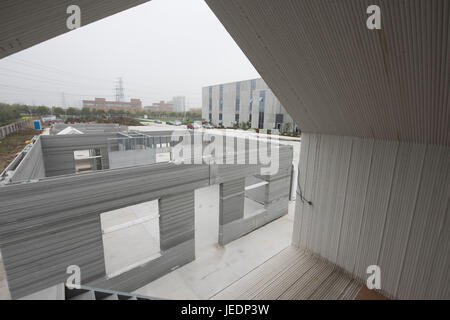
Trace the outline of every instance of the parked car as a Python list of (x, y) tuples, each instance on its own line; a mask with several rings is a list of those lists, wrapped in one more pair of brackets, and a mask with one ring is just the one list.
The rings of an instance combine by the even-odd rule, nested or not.
[(182, 125), (181, 121), (177, 120), (176, 119), (173, 123), (173, 125), (178, 126)]
[(203, 128), (208, 129), (212, 129), (215, 127), (211, 125), (212, 124), (207, 123), (203, 125)]
[(169, 125), (174, 125), (174, 122), (170, 121), (166, 121), (166, 124)]
[(190, 129), (200, 129), (201, 127), (199, 124), (195, 123), (191, 123), (187, 125), (187, 128)]
[(153, 121), (158, 124), (162, 124), (162, 121), (158, 120)]

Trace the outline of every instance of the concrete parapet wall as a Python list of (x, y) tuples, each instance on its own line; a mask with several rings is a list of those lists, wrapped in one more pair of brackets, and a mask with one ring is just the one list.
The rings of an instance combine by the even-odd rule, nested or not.
[(32, 144), (27, 146), (26, 147), (23, 152), (26, 153), (24, 157), (15, 169), (9, 180), (11, 182), (15, 182), (32, 180), (45, 178), (45, 170), (44, 161), (40, 136), (34, 138)]
[[(188, 231), (184, 230), (187, 225), (192, 227), (194, 213), (193, 204), (193, 189), (209, 185), (209, 168), (205, 166), (164, 164), (157, 164), (149, 166), (128, 168), (71, 176), (48, 178), (42, 181), (26, 184), (12, 184), (0, 187), (0, 243), (11, 294), (15, 298), (46, 288), (59, 282), (67, 277), (66, 267), (73, 264), (81, 266), (82, 278), (85, 282), (105, 277), (103, 250), (99, 217), (101, 213), (144, 202), (171, 196), (179, 197), (179, 206), (186, 205), (185, 213), (163, 221), (161, 233), (165, 249), (192, 240)], [(170, 205), (162, 201), (162, 216), (174, 214), (179, 209), (169, 207), (175, 203), (173, 197)], [(193, 255), (193, 251), (170, 259), (173, 266), (179, 265)], [(184, 216), (192, 221), (186, 224), (176, 220)], [(173, 238), (179, 232), (182, 239)], [(190, 196), (183, 196), (187, 191)], [(168, 263), (160, 259), (162, 264)]]
[(74, 151), (89, 149), (100, 149), (102, 157), (102, 161), (103, 169), (109, 169), (108, 145), (107, 138), (116, 137), (116, 134), (108, 133), (100, 133), (102, 134), (80, 135), (46, 136), (41, 136), (42, 146), (46, 172), (46, 176), (50, 177), (55, 176), (71, 174), (75, 173), (75, 168)]
[(143, 149), (141, 150), (135, 150), (119, 151), (109, 152), (108, 156), (109, 160), (109, 168), (112, 169), (127, 167), (134, 166), (144, 165), (156, 163), (156, 149)]

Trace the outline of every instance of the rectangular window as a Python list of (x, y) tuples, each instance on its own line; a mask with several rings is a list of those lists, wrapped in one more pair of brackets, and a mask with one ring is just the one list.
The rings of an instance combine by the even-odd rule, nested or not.
[(235, 114), (235, 124), (239, 124), (239, 114)]
[(209, 112), (212, 112), (212, 87), (209, 87)]
[(106, 212), (100, 214), (106, 273), (109, 278), (113, 278), (123, 273), (147, 263), (161, 256), (160, 241), (160, 224), (159, 205), (158, 200), (154, 200)]
[(282, 114), (276, 114), (275, 119), (275, 128), (279, 130), (283, 129), (282, 128), (282, 125), (284, 121), (284, 115)]
[(222, 121), (222, 118), (223, 114), (221, 113), (219, 113), (219, 121)]
[(240, 88), (241, 86), (240, 82), (237, 82), (236, 85), (236, 95), (235, 108), (236, 112), (239, 112), (240, 108), (240, 90), (241, 92)]
[(256, 88), (256, 80), (251, 80), (251, 87), (250, 96), (249, 113), (249, 120), (251, 126), (252, 117), (253, 105), (253, 92)]
[(222, 112), (223, 110), (223, 85), (220, 85), (219, 100), (219, 112)]
[(265, 104), (266, 91), (262, 91), (260, 92), (259, 105), (259, 114), (258, 127), (259, 129), (263, 129), (264, 127), (264, 122)]
[(98, 170), (102, 170), (102, 158), (100, 149), (88, 149), (84, 150), (80, 150), (74, 151), (75, 173), (87, 172), (92, 171)]

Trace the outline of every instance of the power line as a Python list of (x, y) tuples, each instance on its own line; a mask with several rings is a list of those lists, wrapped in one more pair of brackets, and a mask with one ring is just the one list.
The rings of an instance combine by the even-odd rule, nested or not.
[(122, 102), (126, 99), (124, 99), (124, 94), (123, 81), (121, 77), (120, 76), (116, 82), (116, 86), (115, 90), (116, 100), (118, 102)]
[[(83, 87), (88, 88), (92, 90), (98, 90), (94, 88), (92, 88), (92, 85), (79, 83), (71, 81), (43, 77), (39, 75), (30, 74), (18, 71), (15, 71), (10, 69), (6, 69), (0, 66), (0, 70), (5, 70), (3, 71), (9, 72), (12, 74), (4, 74), (9, 78), (14, 77), (28, 80), (32, 81), (41, 82), (47, 83), (53, 85), (62, 85), (74, 87)], [(106, 87), (102, 88), (97, 88), (105, 91), (108, 90)]]
[[(23, 93), (28, 94), (28, 91), (41, 92), (47, 92), (60, 95), (61, 91), (67, 92), (67, 95), (92, 98), (93, 96), (114, 97), (120, 100), (124, 100), (125, 96), (122, 81), (122, 84), (116, 82), (116, 91), (114, 95), (102, 94), (99, 91), (105, 92), (111, 90), (104, 87), (97, 86), (99, 82), (106, 83), (112, 81), (103, 78), (84, 75), (68, 71), (63, 70), (53, 67), (12, 57), (9, 57), (3, 61), (13, 62), (18, 65), (31, 69), (26, 72), (24, 70), (18, 71), (10, 69), (4, 67), (0, 67), (4, 75), (8, 77), (8, 81), (12, 78), (23, 79), (28, 80), (33, 82), (33, 88), (27, 88), (15, 86), (15, 90), (23, 90)], [(149, 100), (159, 99), (164, 95), (168, 96), (168, 88), (157, 89), (152, 86), (146, 87), (141, 87), (142, 83), (135, 85), (131, 82), (133, 86), (129, 91), (137, 98)], [(59, 86), (53, 91), (36, 89), (35, 83), (39, 83), (48, 84), (54, 86)], [(199, 97), (202, 95), (197, 91), (191, 93), (184, 91), (179, 93), (192, 96)], [(73, 92), (74, 87), (77, 92), (77, 89), (85, 90), (92, 93), (86, 93)], [(49, 77), (42, 76), (42, 71), (54, 75)], [(80, 79), (81, 82), (73, 81), (66, 79), (75, 79)], [(57, 79), (60, 77), (64, 77), (64, 79)], [(95, 85), (91, 83), (95, 81)], [(89, 80), (89, 83), (84, 82)]]
[[(44, 93), (60, 94), (62, 92), (58, 91), (52, 91), (39, 89), (33, 88), (26, 88), (18, 86), (7, 84), (0, 83), (0, 87), (4, 87), (17, 89), (22, 90), (26, 92), (30, 91), (34, 91)], [(71, 93), (65, 92), (65, 95), (75, 96), (86, 97), (92, 96), (92, 94), (80, 93)], [(109, 97), (113, 97), (113, 95), (103, 95)]]
[[(61, 74), (65, 75), (67, 74), (78, 77), (90, 79), (97, 82), (100, 81), (105, 82), (109, 82), (110, 80), (103, 78), (96, 77), (84, 75), (76, 73), (70, 71), (66, 71), (53, 67), (47, 66), (37, 63), (28, 61), (14, 57), (7, 57), (8, 61), (29, 67), (37, 69), (42, 69), (48, 72), (52, 72)], [(137, 83), (127, 80), (127, 83), (131, 84), (135, 88), (139, 88), (144, 90), (147, 92), (150, 90), (156, 90), (160, 91), (167, 90), (166, 88), (142, 88), (142, 83)], [(192, 92), (185, 92), (185, 94), (194, 95), (199, 95), (198, 91), (195, 91), (195, 94), (192, 90)], [(135, 89), (129, 89), (129, 91), (135, 91)], [(157, 91), (152, 91), (155, 92)]]

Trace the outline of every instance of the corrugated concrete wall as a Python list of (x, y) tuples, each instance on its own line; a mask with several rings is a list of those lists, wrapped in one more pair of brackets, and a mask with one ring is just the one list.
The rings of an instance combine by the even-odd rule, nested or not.
[(27, 153), (15, 170), (13, 174), (10, 179), (10, 182), (26, 181), (27, 180), (40, 179), (45, 177), (45, 170), (44, 161), (40, 136), (35, 139), (36, 140)]
[[(210, 7), (303, 132), (336, 135), (366, 137), (445, 145), (450, 146), (450, 107), (448, 94), (450, 66), (448, 59), (450, 52), (449, 34), (450, 2), (446, 0), (338, 0), (288, 0), (278, 1), (260, 0), (205, 0)], [(378, 5), (381, 9), (382, 30), (370, 30), (365, 26), (369, 16), (366, 12), (370, 5)]]
[[(279, 164), (278, 173), (271, 176), (267, 175), (261, 176), (259, 171), (249, 170), (252, 166), (241, 166), (248, 169), (245, 173), (240, 170), (240, 176), (234, 174), (226, 174), (227, 180), (220, 184), (219, 217), (219, 244), (224, 245), (243, 236), (280, 217), (288, 213), (288, 208), (292, 162), (292, 147), (288, 146), (281, 146), (279, 149)], [(259, 178), (268, 181), (263, 191), (264, 212), (247, 218), (244, 217), (244, 206), (246, 177), (252, 176), (251, 172)], [(232, 171), (234, 167), (222, 165), (219, 168), (223, 175), (224, 170)], [(236, 169), (241, 167), (235, 165)]]
[(156, 157), (157, 149), (143, 149), (141, 150), (136, 150), (116, 151), (108, 153), (109, 163), (109, 168), (112, 169), (121, 168), (130, 166), (134, 166), (151, 164), (156, 163)]
[(27, 2), (27, 10), (23, 10), (23, 3), (12, 0), (5, 0), (0, 3), (0, 49), (0, 58), (2, 58), (25, 49), (54, 37), (70, 31), (67, 27), (66, 20), (70, 16), (66, 14), (67, 8), (71, 5), (78, 5), (81, 10), (81, 21), (83, 26), (143, 3), (148, 0), (100, 0), (96, 1), (84, 0), (43, 0), (39, 2)]
[(75, 168), (74, 151), (98, 148), (101, 152), (103, 169), (108, 169), (109, 167), (108, 147), (107, 140), (109, 138), (115, 138), (117, 134), (105, 133), (100, 134), (79, 135), (45, 136), (41, 136), (42, 146), (44, 157), (46, 173), (46, 176), (50, 177), (75, 173)]
[[(244, 194), (245, 177), (259, 174), (260, 165), (177, 165), (172, 162), (143, 166), (51, 177), (27, 184), (15, 183), (0, 186), (0, 246), (2, 250), (5, 268), (12, 297), (17, 298), (62, 282), (67, 278), (66, 269), (69, 265), (81, 266), (82, 281), (97, 287), (127, 291), (134, 290), (195, 258), (194, 221), (195, 212), (194, 199), (194, 190), (214, 183), (233, 184), (235, 179), (242, 179), (243, 183), (237, 188)], [(161, 257), (111, 279), (106, 278), (100, 220), (101, 213), (149, 201), (159, 199), (160, 223)], [(95, 147), (106, 148), (106, 135), (50, 136), (41, 137), (46, 156), (53, 164), (45, 169), (54, 173), (62, 167), (56, 167), (66, 154), (73, 156), (73, 150), (88, 149)], [(236, 221), (236, 225), (226, 223), (226, 235), (232, 240), (274, 219), (273, 211), (267, 209), (269, 214), (249, 219)], [(292, 156), (292, 147), (280, 146), (280, 174), (286, 171), (284, 167), (287, 158)], [(235, 209), (233, 201), (225, 211), (235, 214), (244, 212)]]
[[(384, 292), (390, 296), (402, 298), (449, 297), (449, 265), (448, 228), (450, 120), (449, 87), (449, 24), (450, 2), (446, 0), (358, 0), (285, 0), (281, 1), (221, 0), (205, 0), (303, 131), (300, 167), (300, 180), (305, 196), (314, 202), (313, 207), (302, 205), (298, 208), (293, 242), (307, 247), (365, 279), (365, 268), (370, 264), (380, 264), (382, 268)], [(368, 6), (375, 4), (381, 8), (381, 30), (369, 30), (366, 26)]]
[(90, 285), (101, 288), (130, 292), (145, 285), (169, 272), (175, 268), (195, 260), (195, 217), (194, 190), (186, 192), (162, 197), (159, 199), (161, 250), (161, 256), (147, 263), (113, 278), (103, 277), (92, 282)]
[(431, 298), (450, 299), (450, 206), (450, 148), (441, 146), (407, 143), (394, 141), (312, 134), (303, 134), (299, 173), (299, 182), (305, 198), (314, 202), (312, 207), (297, 200), (293, 242), (309, 249), (334, 262), (363, 280), (367, 279), (366, 268), (370, 265), (380, 265), (382, 278), (382, 292), (392, 298), (412, 299)]
[[(193, 234), (194, 197), (193, 190), (209, 184), (209, 166), (177, 165), (165, 163), (147, 166), (51, 178), (28, 184), (15, 184), (0, 186), (0, 242), (5, 268), (12, 297), (16, 298), (56, 284), (67, 278), (66, 267), (73, 264), (81, 266), (83, 284), (95, 280), (119, 290), (128, 289), (135, 284), (137, 289), (141, 283), (137, 280), (159, 275), (193, 258), (194, 250), (193, 239), (188, 238)], [(99, 218), (101, 213), (165, 197), (172, 197), (161, 203), (161, 246), (167, 253), (144, 268), (129, 271), (127, 281), (123, 280), (125, 275), (110, 282), (106, 281), (100, 222)], [(172, 216), (178, 209), (182, 214)]]
[[(177, 246), (187, 241), (194, 240), (195, 234), (195, 202), (194, 190), (187, 192), (163, 197), (159, 200), (160, 220), (160, 232), (161, 236), (160, 243), (161, 250), (166, 250)], [(196, 250), (193, 246), (191, 249)]]

